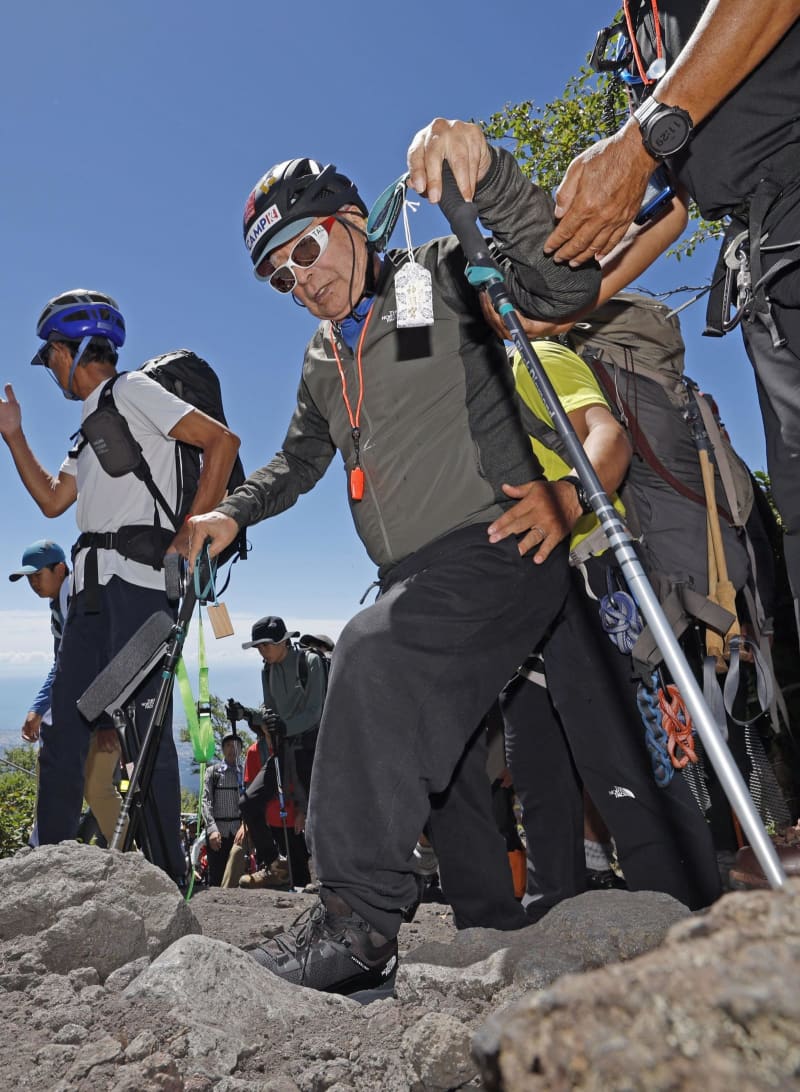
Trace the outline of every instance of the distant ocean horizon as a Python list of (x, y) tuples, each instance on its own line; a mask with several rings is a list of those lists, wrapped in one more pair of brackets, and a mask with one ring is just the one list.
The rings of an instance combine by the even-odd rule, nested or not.
[[(176, 722), (173, 726), (173, 733), (178, 754), (181, 787), (189, 790), (195, 793), (199, 793), (199, 773), (193, 769), (193, 758), (192, 747), (189, 742), (182, 742), (179, 737), (183, 727), (183, 725)], [(21, 738), (19, 729), (0, 728), (0, 757), (4, 756), (7, 749), (19, 746), (29, 746)], [(0, 772), (9, 769), (0, 764)]]

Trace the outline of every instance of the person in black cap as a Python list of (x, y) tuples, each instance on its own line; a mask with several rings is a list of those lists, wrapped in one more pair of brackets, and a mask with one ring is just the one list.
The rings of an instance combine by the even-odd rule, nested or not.
[[(315, 651), (296, 649), (291, 640), (299, 636), (299, 631), (288, 632), (284, 620), (277, 616), (264, 616), (253, 625), (250, 641), (243, 643), (243, 649), (256, 648), (263, 659), (262, 678), (265, 738), (278, 753), (284, 787), (294, 801), (292, 833), (299, 838), (304, 830), (316, 739), (324, 702), (326, 675), (320, 656)], [(242, 801), (242, 813), (253, 836), (263, 825), (265, 805), (276, 796), (277, 786), (270, 767), (263, 763), (263, 769), (249, 785)], [(309, 882), (305, 842), (292, 853), (294, 838), (288, 837), (288, 849), (292, 857), (292, 877), (296, 885)], [(239, 886), (268, 886), (270, 861), (262, 860), (263, 868), (251, 877), (244, 877)]]
[(224, 735), (221, 741), (223, 760), (208, 767), (205, 774), (202, 799), (202, 812), (207, 840), (209, 876), (209, 886), (221, 886), (223, 877), (235, 836), (241, 824), (239, 809), (239, 799), (244, 786), (240, 761), (241, 751), (241, 739), (238, 734), (232, 732)]

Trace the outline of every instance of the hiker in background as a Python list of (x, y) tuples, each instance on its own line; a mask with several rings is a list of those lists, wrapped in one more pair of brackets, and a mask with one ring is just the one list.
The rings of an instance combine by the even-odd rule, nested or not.
[[(37, 820), (40, 843), (48, 844), (76, 838), (83, 796), (84, 770), (92, 739), (99, 748), (115, 746), (118, 732), (106, 715), (89, 725), (77, 710), (76, 701), (135, 632), (156, 611), (176, 612), (165, 593), (163, 559), (165, 551), (189, 553), (191, 529), (185, 522), (167, 531), (168, 518), (143, 479), (131, 472), (116, 478), (100, 463), (120, 454), (117, 428), (94, 447), (89, 442), (69, 454), (56, 475), (49, 474), (36, 459), (23, 432), (21, 409), (9, 384), (0, 403), (0, 432), (9, 448), (21, 481), (46, 517), (57, 517), (77, 501), (77, 520), (81, 535), (73, 552), (73, 590), (59, 652), (52, 692), (54, 731), (45, 735), (41, 755)], [(202, 511), (223, 497), (239, 440), (224, 427), (139, 372), (116, 373), (118, 351), (125, 341), (125, 322), (116, 302), (105, 293), (77, 288), (50, 299), (36, 325), (43, 343), (30, 363), (44, 367), (66, 399), (82, 402), (82, 427), (87, 428), (105, 388), (113, 380), (113, 403), (141, 451), (141, 458), (165, 504), (175, 511), (179, 498), (175, 452), (176, 440), (201, 448), (204, 455), (199, 484), (188, 511)], [(185, 863), (180, 844), (180, 786), (177, 754), (168, 713), (161, 736), (145, 818), (154, 861), (177, 881), (184, 879)], [(135, 694), (137, 730), (143, 733), (150, 719), (152, 702), (160, 687), (162, 673), (156, 668)]]
[[(26, 575), (31, 587), (39, 597), (50, 598), (51, 630), (54, 640), (54, 659), (49, 673), (22, 728), (22, 738), (28, 742), (41, 741), (52, 729), (52, 688), (69, 603), (70, 575), (62, 547), (50, 540), (41, 540), (28, 547), (23, 553), (22, 566), (8, 577), (13, 582)], [(93, 735), (86, 761), (83, 793), (91, 812), (83, 819), (80, 830), (86, 841), (94, 822), (99, 830), (98, 841), (111, 842), (121, 807), (121, 798), (117, 787), (120, 777), (121, 748), (116, 735), (105, 737)], [(35, 823), (29, 844), (39, 845), (38, 829)]]
[(221, 740), (223, 760), (208, 767), (205, 774), (202, 797), (202, 811), (208, 850), (209, 886), (221, 886), (236, 833), (240, 829), (239, 799), (244, 786), (240, 761), (241, 753), (241, 739), (236, 733), (228, 733)]
[[(777, 736), (782, 733), (777, 705), (770, 695), (780, 696), (771, 656), (776, 573), (760, 508), (754, 504), (756, 486), (715, 415), (710, 401), (684, 373), (684, 347), (679, 321), (662, 302), (628, 292), (615, 295), (567, 335), (591, 368), (620, 419), (627, 424), (635, 451), (623, 493), (629, 524), (641, 541), (641, 557), (721, 729), (766, 823), (785, 824), (790, 816), (765, 750), (762, 731), (768, 740), (770, 716)], [(678, 748), (677, 757), (710, 821), (718, 851), (735, 851), (740, 837), (727, 800), (710, 764), (703, 759), (702, 744), (696, 739), (687, 753)], [(646, 630), (631, 651), (643, 679), (660, 665), (660, 656)], [(746, 709), (747, 678), (759, 683), (756, 707)], [(669, 681), (662, 672), (659, 690)]]
[[(663, 890), (695, 910), (709, 904), (719, 895), (720, 887), (711, 838), (687, 786), (679, 779), (661, 788), (655, 782), (647, 750), (630, 660), (611, 643), (600, 621), (599, 600), (620, 588), (614, 556), (576, 477), (574, 487), (584, 509), (569, 541), (574, 588), (558, 626), (502, 693), (501, 706), (506, 724), (506, 748), (513, 782), (523, 808), (523, 822), (534, 871), (529, 883), (527, 913), (535, 919), (560, 900), (585, 890), (588, 882), (584, 841), (584, 785), (614, 839), (620, 864), (630, 890)], [(625, 510), (615, 492), (629, 472), (631, 445), (594, 376), (574, 352), (554, 341), (542, 341), (534, 347), (606, 490), (621, 513)], [(573, 473), (565, 448), (519, 355), (514, 353), (512, 365), (521, 402), (522, 418), (547, 477), (562, 480)], [(568, 666), (577, 684), (565, 692), (544, 690), (550, 673)]]
[(69, 598), (69, 570), (63, 548), (53, 541), (45, 539), (33, 543), (24, 550), (20, 568), (9, 574), (9, 580), (15, 582), (25, 577), (36, 596), (50, 600), (51, 628), (54, 645), (54, 658), (49, 672), (26, 717), (21, 730), (22, 739), (29, 743), (40, 740), (42, 722), (47, 726), (51, 724), (51, 691)]

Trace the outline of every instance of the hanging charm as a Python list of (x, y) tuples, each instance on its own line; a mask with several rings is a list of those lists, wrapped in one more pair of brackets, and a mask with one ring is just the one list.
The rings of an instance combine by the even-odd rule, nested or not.
[[(407, 210), (410, 203), (406, 198), (403, 203), (403, 218), (409, 261), (396, 272), (394, 284), (397, 308), (397, 317), (396, 322), (398, 328), (427, 326), (434, 324), (432, 284), (430, 271), (416, 262), (414, 256)], [(417, 208), (417, 203), (413, 203), (412, 209)]]

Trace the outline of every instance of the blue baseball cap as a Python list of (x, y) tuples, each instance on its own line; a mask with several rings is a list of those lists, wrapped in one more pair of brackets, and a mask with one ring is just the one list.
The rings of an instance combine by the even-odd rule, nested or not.
[(46, 567), (62, 562), (66, 563), (66, 558), (63, 549), (55, 542), (51, 540), (38, 540), (27, 547), (23, 552), (21, 568), (9, 574), (9, 580), (13, 582), (32, 574)]

